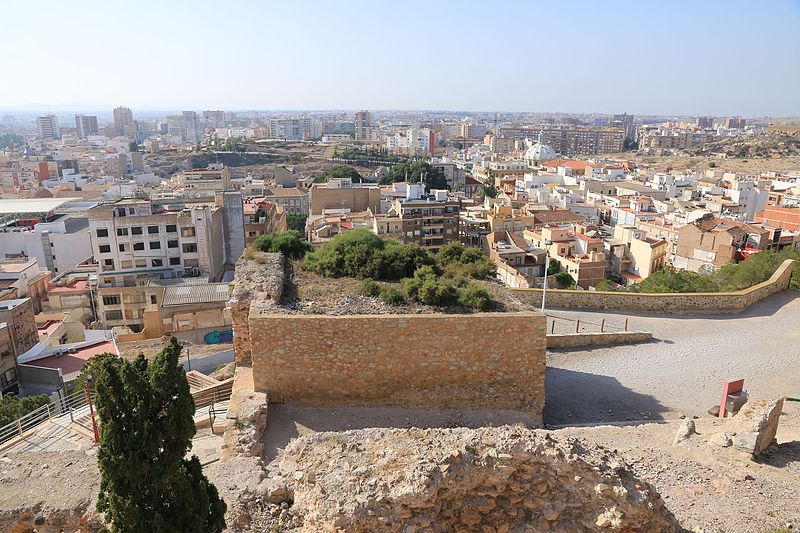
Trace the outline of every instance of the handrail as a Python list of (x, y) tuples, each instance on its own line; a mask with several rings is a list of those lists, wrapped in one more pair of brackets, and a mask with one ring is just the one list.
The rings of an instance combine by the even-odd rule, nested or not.
[(4, 426), (0, 427), (0, 444), (18, 436), (22, 436), (26, 432), (54, 418), (68, 413), (70, 417), (70, 422), (74, 421), (73, 414), (74, 411), (88, 404), (88, 400), (85, 390), (82, 389), (59, 399), (39, 407), (8, 424)]

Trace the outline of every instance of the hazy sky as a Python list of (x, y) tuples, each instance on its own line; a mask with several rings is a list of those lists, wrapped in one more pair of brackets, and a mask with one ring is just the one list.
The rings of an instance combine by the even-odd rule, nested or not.
[(405, 0), (339, 1), (139, 0), (135, 1), (33, 0), (1, 3), (3, 46), (0, 109), (31, 103), (52, 104), (83, 103), (156, 109), (410, 109), (596, 112), (626, 112), (643, 114), (800, 115), (800, 0), (540, 1), (475, 1)]

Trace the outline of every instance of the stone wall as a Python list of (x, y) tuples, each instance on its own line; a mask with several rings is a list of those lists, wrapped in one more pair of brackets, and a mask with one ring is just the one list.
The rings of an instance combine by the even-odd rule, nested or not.
[(544, 401), (545, 350), (545, 317), (538, 312), (423, 315), (351, 315), (347, 316), (259, 314), (256, 309), (251, 309), (248, 328), (255, 390), (269, 393), (269, 402), (288, 402), (311, 405), (392, 405), (421, 408), (504, 409), (521, 410), (540, 420)]
[[(589, 309), (606, 309), (616, 311), (671, 313), (680, 312), (709, 313), (738, 313), (769, 296), (788, 288), (795, 265), (793, 260), (786, 260), (767, 281), (741, 291), (710, 293), (635, 293), (548, 289), (546, 304), (548, 308)], [(509, 289), (518, 297), (527, 303), (536, 306), (540, 306), (543, 290), (539, 289)]]
[(630, 331), (626, 332), (606, 332), (584, 333), (562, 334), (547, 334), (547, 349), (560, 349), (593, 346), (607, 346), (636, 343), (644, 343), (651, 342), (653, 337), (651, 332), (639, 332)]

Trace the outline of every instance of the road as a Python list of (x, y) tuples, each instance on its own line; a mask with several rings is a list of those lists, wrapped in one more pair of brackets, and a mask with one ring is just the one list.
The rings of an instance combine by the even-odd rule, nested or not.
[[(191, 369), (206, 374), (213, 372), (218, 366), (232, 362), (234, 359), (234, 354), (233, 350), (225, 350), (216, 353), (200, 357), (191, 357)], [(190, 369), (186, 357), (182, 357), (182, 363), (186, 371)]]
[(743, 378), (751, 398), (765, 398), (800, 390), (800, 291), (784, 291), (765, 300), (738, 315), (638, 315), (556, 310), (547, 311), (550, 316), (599, 323), (603, 317), (610, 323), (622, 324), (629, 317), (632, 329), (652, 331), (654, 343), (582, 350), (549, 352), (547, 361), (545, 422), (550, 425), (650, 419), (654, 420), (676, 418), (678, 414), (708, 416), (707, 409), (719, 403), (723, 381)]

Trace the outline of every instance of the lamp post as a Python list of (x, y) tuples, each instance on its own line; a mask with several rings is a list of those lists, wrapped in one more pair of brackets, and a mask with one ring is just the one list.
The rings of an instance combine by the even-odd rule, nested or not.
[(95, 419), (89, 383), (92, 379), (92, 375), (88, 374), (86, 380), (84, 384), (88, 402), (94, 437), (94, 443), (97, 444), (99, 443), (99, 433), (97, 424)]
[(545, 247), (546, 254), (545, 271), (542, 296), (541, 311), (544, 315), (545, 311), (546, 295), (548, 281), (549, 259), (549, 247), (554, 243), (550, 240), (545, 240), (546, 249)]

